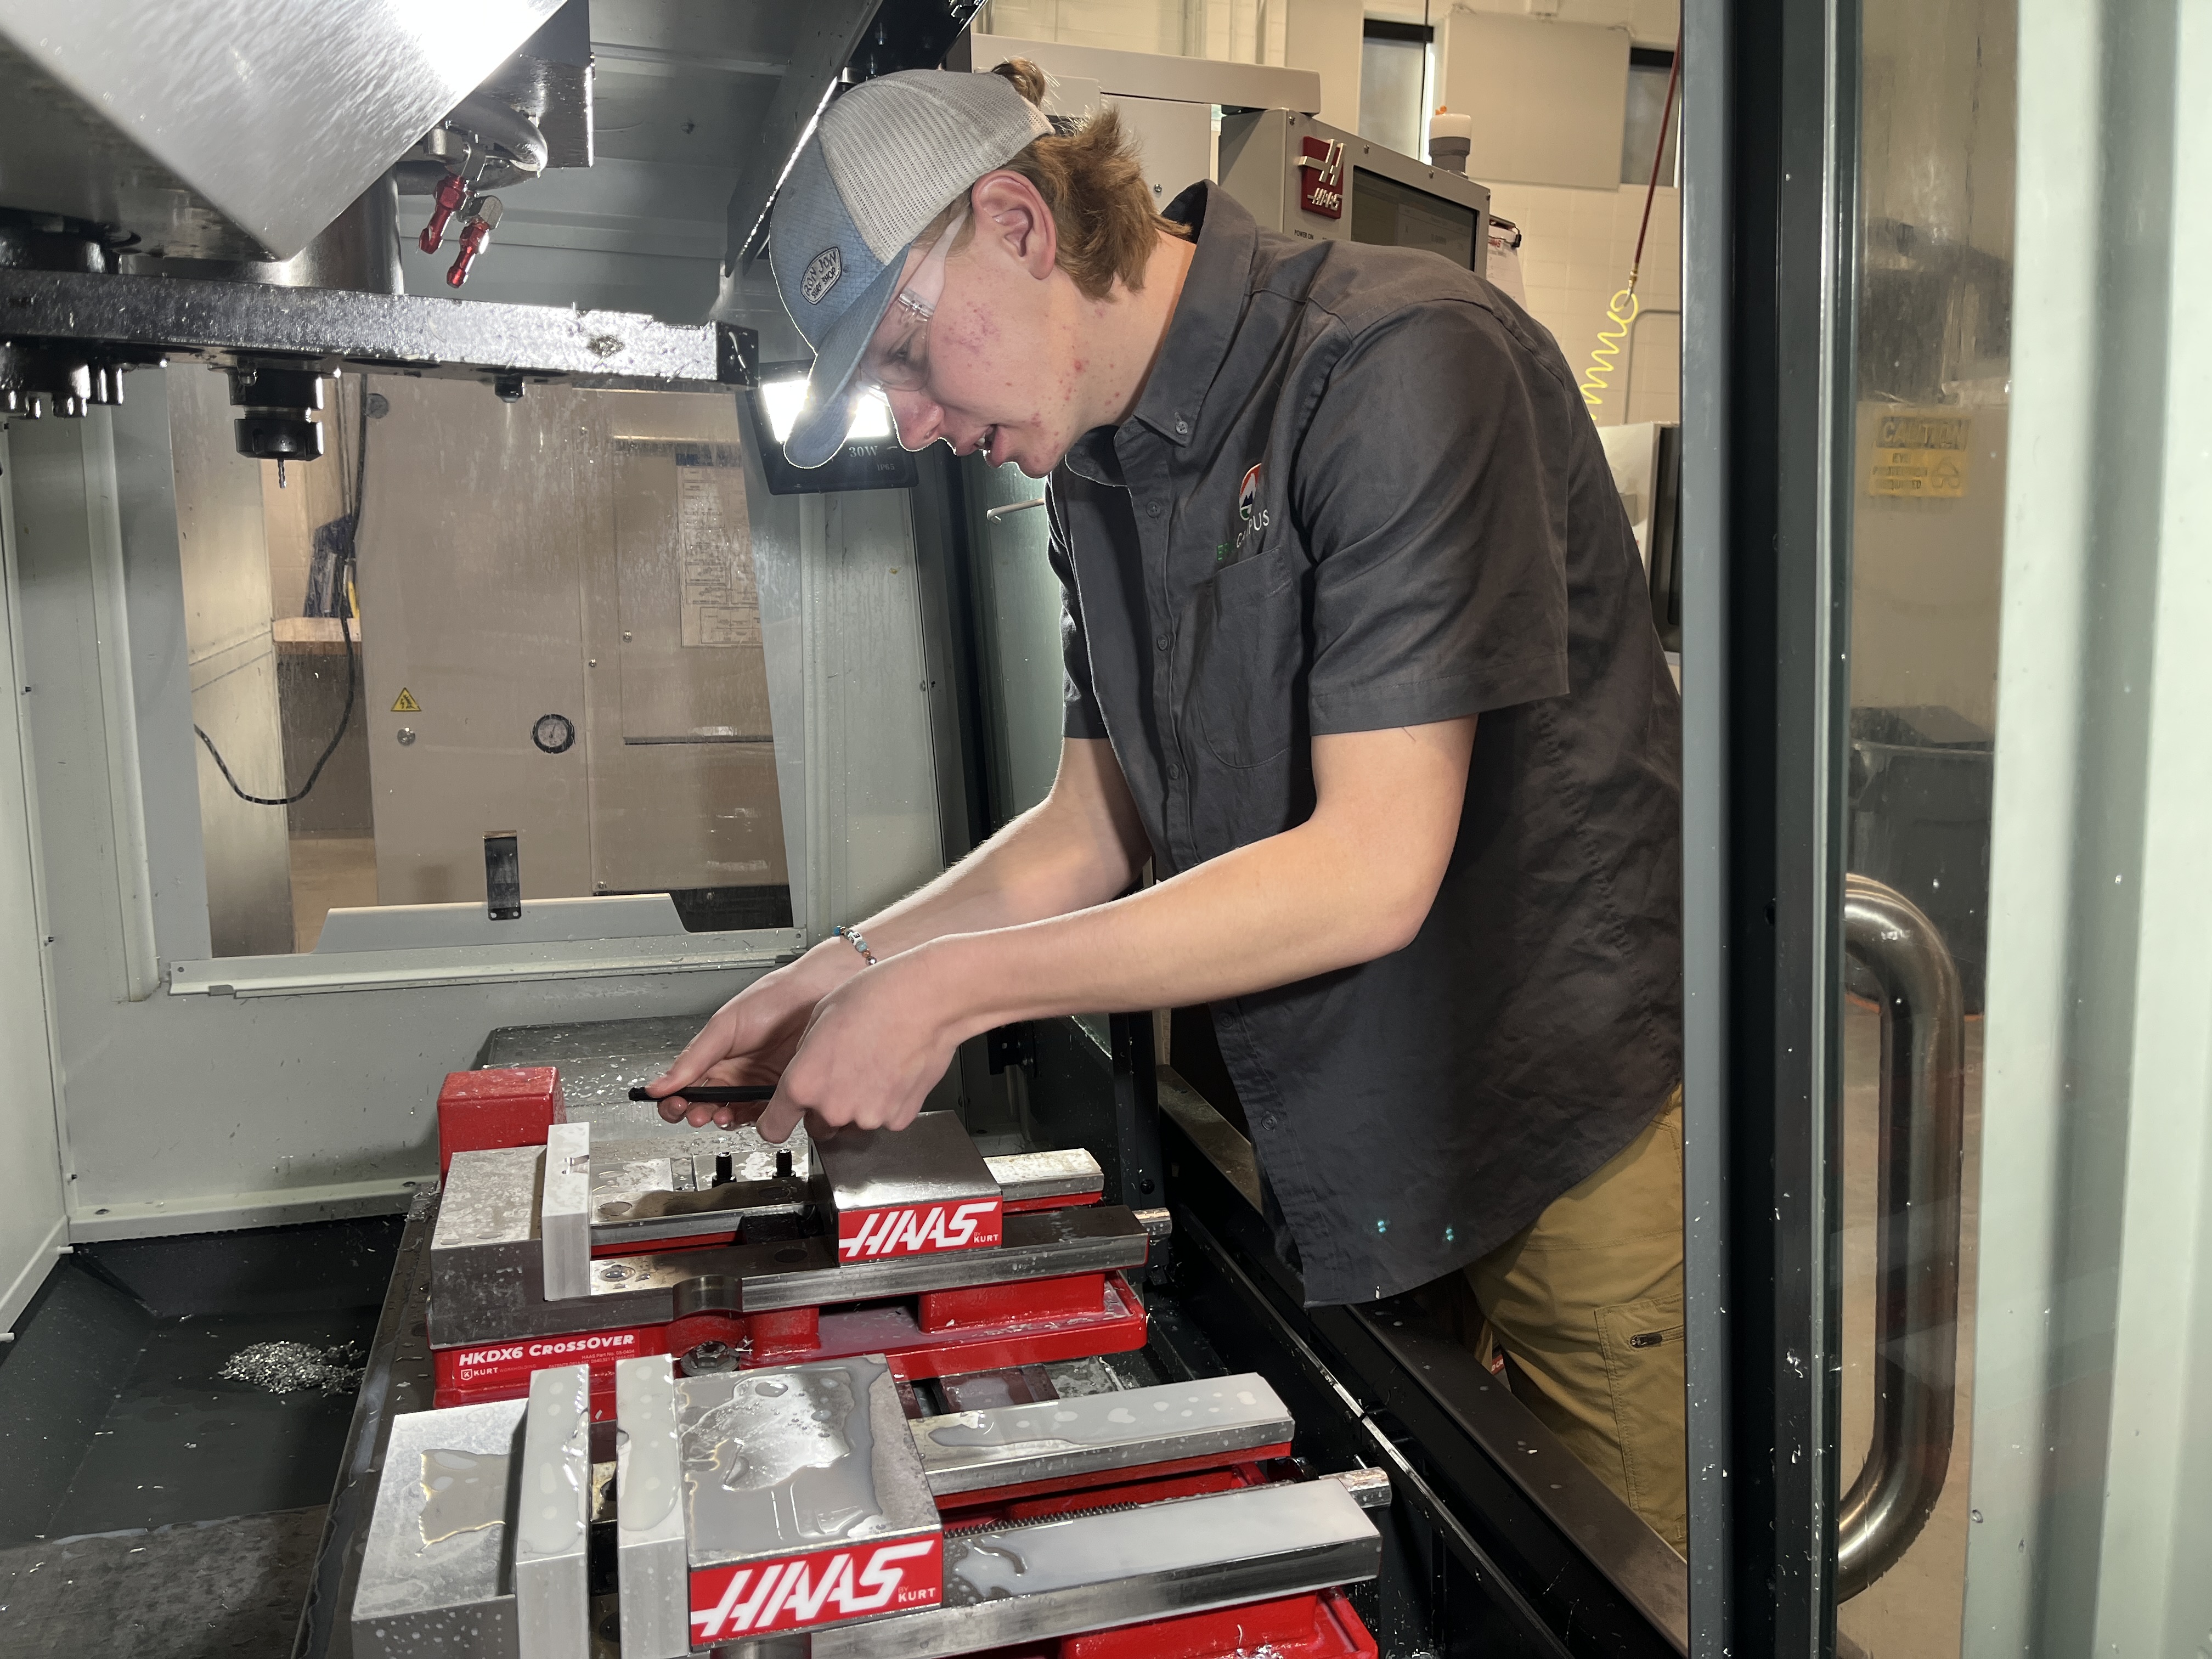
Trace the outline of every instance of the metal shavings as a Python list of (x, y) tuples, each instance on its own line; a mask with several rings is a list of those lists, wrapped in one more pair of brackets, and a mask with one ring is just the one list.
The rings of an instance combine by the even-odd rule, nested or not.
[(250, 1345), (233, 1356), (217, 1374), (221, 1380), (248, 1383), (279, 1395), (317, 1388), (325, 1395), (351, 1394), (358, 1389), (363, 1372), (363, 1354), (357, 1345), (350, 1343), (323, 1349), (293, 1340), (271, 1340)]

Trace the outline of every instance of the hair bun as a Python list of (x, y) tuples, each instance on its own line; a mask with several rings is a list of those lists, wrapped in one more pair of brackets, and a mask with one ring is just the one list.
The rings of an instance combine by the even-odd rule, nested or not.
[(994, 66), (991, 72), (1006, 79), (1031, 104), (1041, 107), (1048, 89), (1049, 81), (1044, 71), (1030, 60), (1017, 58), (1004, 61)]

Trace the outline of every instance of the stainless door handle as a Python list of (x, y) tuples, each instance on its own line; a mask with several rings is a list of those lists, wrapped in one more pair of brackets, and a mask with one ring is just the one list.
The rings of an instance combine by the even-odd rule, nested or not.
[(1043, 506), (1046, 498), (1041, 495), (1035, 498), (995, 506), (986, 509), (985, 516), (988, 521), (996, 523), (1016, 513)]
[(1838, 1601), (1856, 1595), (1894, 1565), (1918, 1534), (1945, 1485), (1954, 1429), (1963, 1124), (1964, 1012), (1957, 968), (1938, 930), (1908, 898), (1869, 877), (1845, 875), (1844, 951), (1880, 984), (1881, 995), (1881, 1143), (1873, 1433), (1867, 1460), (1840, 1504), (1838, 1522)]

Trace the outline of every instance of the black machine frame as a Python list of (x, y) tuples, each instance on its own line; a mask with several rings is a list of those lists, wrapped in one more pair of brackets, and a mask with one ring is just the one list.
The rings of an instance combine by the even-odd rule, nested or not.
[(1838, 1065), (1844, 843), (1841, 781), (1846, 733), (1851, 493), (1848, 486), (1856, 294), (1860, 13), (1856, 0), (1779, 0), (1762, 7), (1685, 0), (1683, 49), (1684, 343), (1681, 477), (1684, 698), (1686, 1184), (1692, 1652), (1701, 1659), (1741, 1653), (1826, 1656), (1835, 1650), (1840, 1304)]

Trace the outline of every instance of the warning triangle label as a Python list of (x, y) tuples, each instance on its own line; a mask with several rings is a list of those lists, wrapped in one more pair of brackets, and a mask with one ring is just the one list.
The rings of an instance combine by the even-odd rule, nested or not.
[(403, 687), (392, 707), (392, 712), (407, 714), (421, 712), (421, 707), (409, 689)]

